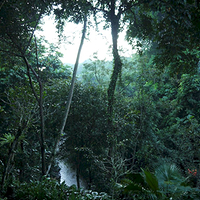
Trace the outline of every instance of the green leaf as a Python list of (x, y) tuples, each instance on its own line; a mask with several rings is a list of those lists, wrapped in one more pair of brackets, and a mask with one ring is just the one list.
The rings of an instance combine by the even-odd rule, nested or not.
[(144, 177), (146, 182), (151, 190), (155, 192), (155, 194), (158, 190), (159, 191), (158, 181), (156, 177), (151, 173), (149, 171), (143, 170), (143, 172), (145, 176), (146, 177)]
[(5, 136), (0, 138), (1, 142), (0, 140), (0, 146), (4, 145), (5, 144), (10, 144), (14, 141), (15, 137), (15, 136), (10, 133), (6, 133), (3, 135)]

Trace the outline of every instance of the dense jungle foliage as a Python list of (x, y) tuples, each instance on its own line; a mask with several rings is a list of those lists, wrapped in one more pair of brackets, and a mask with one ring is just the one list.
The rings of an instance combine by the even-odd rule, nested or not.
[[(33, 200), (53, 199), (57, 200), (102, 199), (147, 200), (151, 199), (166, 200), (200, 200), (200, 19), (200, 4), (198, 0), (165, 0), (161, 1), (151, 0), (50, 0), (2, 0), (0, 4), (0, 145), (0, 199)], [(50, 14), (54, 16), (61, 42), (64, 26), (69, 21), (83, 26), (82, 36), (73, 72), (71, 67), (61, 62), (62, 55), (59, 51), (59, 47), (54, 44), (50, 44), (42, 37), (36, 37), (35, 32), (42, 28), (41, 19), (45, 16)], [(85, 34), (89, 33), (92, 22), (98, 27), (98, 23), (104, 23), (105, 28), (111, 28), (113, 61), (100, 60), (96, 57), (84, 63), (81, 72), (76, 76), (82, 45), (84, 45)], [(66, 162), (76, 171), (77, 186), (68, 186), (60, 181), (60, 173), (59, 160)], [(120, 56), (120, 51), (118, 45), (118, 36), (123, 29), (126, 30), (126, 39), (138, 52), (130, 57)], [(80, 188), (80, 179), (84, 180), (85, 188)]]

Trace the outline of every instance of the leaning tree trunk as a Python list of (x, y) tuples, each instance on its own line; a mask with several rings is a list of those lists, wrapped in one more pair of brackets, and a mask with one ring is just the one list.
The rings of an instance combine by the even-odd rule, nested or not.
[(56, 143), (55, 141), (54, 149), (52, 154), (50, 163), (48, 167), (47, 174), (50, 172), (51, 166), (54, 159), (56, 155), (56, 151), (57, 151), (60, 139), (60, 136), (63, 135), (64, 131), (64, 130), (68, 116), (70, 108), (73, 95), (75, 83), (77, 71), (79, 63), (79, 60), (81, 52), (85, 37), (87, 25), (87, 14), (85, 14), (84, 19), (84, 23), (82, 32), (82, 36), (80, 44), (77, 55), (76, 60), (74, 67), (73, 75), (71, 83), (70, 90), (68, 97), (66, 108), (66, 110), (63, 122), (60, 133), (58, 137)]
[(73, 75), (71, 83), (70, 91), (69, 93), (66, 109), (66, 111), (63, 123), (61, 130), (61, 134), (63, 134), (67, 119), (69, 112), (72, 99), (73, 95), (75, 82), (76, 78), (77, 71), (79, 63), (79, 60), (83, 44), (85, 38), (86, 30), (87, 20), (87, 16), (85, 13), (84, 20), (84, 24), (82, 32), (82, 36), (80, 44), (78, 51), (78, 52), (74, 68)]

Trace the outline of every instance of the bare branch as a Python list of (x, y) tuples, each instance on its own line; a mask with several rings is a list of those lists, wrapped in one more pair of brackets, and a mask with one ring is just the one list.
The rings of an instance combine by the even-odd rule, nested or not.
[(0, 11), (3, 6), (5, 2), (5, 0), (1, 3), (0, 7)]
[(40, 101), (38, 96), (34, 88), (31, 77), (30, 72), (30, 68), (32, 68), (30, 64), (29, 64), (27, 59), (24, 55), (23, 58), (26, 64), (27, 68), (27, 73), (29, 80), (30, 85), (34, 95), (38, 103), (40, 102), (38, 101)]
[(30, 45), (32, 39), (34, 35), (36, 29), (39, 23), (39, 21), (41, 18), (43, 12), (43, 8), (40, 12), (39, 16), (37, 20), (33, 30), (28, 42), (26, 47), (24, 49), (24, 55), (26, 51)]
[(0, 99), (2, 102), (8, 105), (11, 103), (9, 102), (4, 101), (6, 100)]

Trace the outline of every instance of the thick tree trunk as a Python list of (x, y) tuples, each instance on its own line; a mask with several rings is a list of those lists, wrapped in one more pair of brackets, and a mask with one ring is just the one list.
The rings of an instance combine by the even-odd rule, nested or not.
[(118, 78), (121, 72), (122, 68), (122, 64), (118, 51), (118, 40), (119, 26), (120, 26), (119, 22), (121, 14), (120, 11), (116, 16), (115, 11), (115, 1), (113, 0), (111, 2), (111, 8), (110, 15), (111, 29), (112, 39), (113, 49), (112, 47), (114, 62), (114, 67), (110, 82), (107, 93), (108, 93), (108, 112), (111, 122), (112, 120), (113, 109), (114, 99), (114, 95)]
[[(112, 120), (113, 114), (114, 96), (118, 78), (121, 73), (122, 67), (122, 63), (119, 55), (118, 48), (118, 40), (119, 28), (120, 26), (119, 21), (121, 16), (121, 12), (119, 9), (117, 16), (115, 13), (116, 7), (115, 2), (116, 4), (116, 0), (111, 0), (111, 8), (109, 14), (108, 12), (108, 17), (110, 21), (111, 25), (112, 43), (113, 46), (112, 49), (113, 56), (114, 62), (113, 72), (112, 73), (111, 78), (107, 92), (108, 96), (108, 109), (107, 107), (108, 115), (108, 125), (110, 133), (113, 134), (113, 118)], [(114, 142), (111, 136), (109, 143), (110, 143), (109, 154), (111, 156), (113, 154)]]

